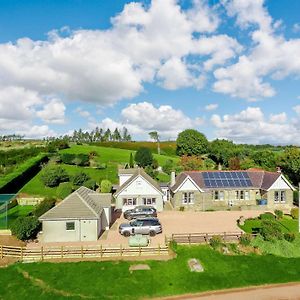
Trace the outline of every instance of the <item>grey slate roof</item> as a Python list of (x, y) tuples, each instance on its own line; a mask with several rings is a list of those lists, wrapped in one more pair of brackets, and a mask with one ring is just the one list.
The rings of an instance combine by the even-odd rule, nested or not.
[(116, 196), (117, 195), (124, 189), (128, 186), (139, 176), (141, 176), (147, 181), (160, 192), (163, 193), (159, 184), (159, 183), (150, 176), (141, 168), (136, 168), (138, 169), (122, 169), (128, 171), (126, 174), (131, 174), (129, 171), (133, 172), (131, 177), (118, 188), (114, 195)]
[[(239, 171), (232, 171), (235, 172), (246, 172), (250, 179), (252, 184), (249, 188), (261, 189), (265, 190), (269, 189), (272, 185), (281, 175), (281, 173), (275, 172), (269, 172), (261, 170), (243, 170)], [(209, 188), (205, 186), (203, 175), (204, 172), (231, 172), (229, 171), (208, 171), (186, 171), (179, 174), (176, 178), (176, 183), (170, 188), (173, 192), (181, 185), (188, 175), (202, 190), (217, 189), (218, 188)], [(238, 188), (233, 186), (231, 187), (221, 188), (223, 189), (234, 189)]]
[(112, 195), (110, 194), (100, 194), (85, 187), (81, 187), (75, 191), (67, 197), (61, 202), (59, 204), (48, 211), (39, 218), (40, 221), (47, 220), (70, 219), (98, 219), (101, 214), (104, 207), (110, 207)]

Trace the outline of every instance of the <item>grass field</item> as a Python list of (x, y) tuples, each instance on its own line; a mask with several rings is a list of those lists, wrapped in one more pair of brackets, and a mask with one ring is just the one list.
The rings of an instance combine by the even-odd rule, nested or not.
[[(51, 263), (16, 264), (0, 270), (1, 283), (0, 288), (0, 294), (2, 298), (7, 300), (14, 299), (80, 299), (84, 298), (99, 299), (137, 299), (163, 296), (238, 287), (295, 281), (300, 281), (300, 258), (285, 258), (269, 255), (265, 256), (251, 255), (223, 255), (207, 246), (182, 246), (178, 248), (178, 257), (169, 261), (146, 261), (152, 270), (145, 270), (129, 272), (129, 266), (140, 262), (127, 262), (123, 261), (105, 262)], [(204, 273), (193, 273), (189, 271), (187, 262), (191, 258), (198, 258), (204, 267)]]
[[(282, 231), (283, 232), (292, 232), (297, 233), (298, 231), (298, 220), (286, 215), (280, 220), (275, 220), (281, 225)], [(248, 233), (252, 233), (253, 229), (260, 229), (261, 227), (261, 222), (263, 222), (259, 219), (248, 219), (250, 220), (246, 220), (244, 225), (239, 227), (242, 229), (246, 232)]]
[[(107, 163), (107, 169), (98, 169), (87, 167), (82, 167), (71, 165), (59, 164), (66, 169), (69, 175), (73, 175), (77, 173), (82, 171), (88, 174), (91, 178), (95, 180), (99, 183), (102, 179), (106, 179), (110, 180), (114, 184), (118, 183), (118, 178), (117, 173), (119, 164), (123, 164), (129, 162), (130, 153), (136, 153), (133, 151), (121, 149), (101, 147), (97, 146), (81, 145), (73, 145), (71, 148), (65, 149), (60, 152), (63, 153), (72, 153), (77, 154), (81, 153), (88, 154), (92, 151), (96, 151), (98, 155), (96, 159), (98, 163)], [(25, 185), (19, 192), (31, 195), (50, 196), (56, 196), (56, 192), (57, 188), (53, 188), (45, 187), (41, 179), (41, 172), (40, 172)], [(177, 162), (179, 158), (154, 154), (154, 158), (157, 159), (160, 165), (164, 164), (166, 160), (171, 159)], [(169, 181), (169, 176), (165, 174), (159, 174), (159, 181)]]
[(15, 221), (15, 219), (21, 216), (27, 216), (32, 210), (33, 212), (34, 206), (27, 205), (29, 206), (22, 206), (18, 205), (8, 210), (7, 215), (8, 223), (6, 227), (6, 213), (1, 213), (0, 216), (0, 229), (3, 229), (10, 228), (11, 224)]

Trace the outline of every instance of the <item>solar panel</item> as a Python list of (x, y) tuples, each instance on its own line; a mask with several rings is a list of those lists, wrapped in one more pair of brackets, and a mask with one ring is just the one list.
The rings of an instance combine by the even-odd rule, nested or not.
[(224, 188), (235, 187), (251, 187), (252, 183), (249, 177), (247, 172), (227, 171), (225, 172), (202, 172), (203, 176), (205, 185), (208, 188), (219, 188), (226, 187)]

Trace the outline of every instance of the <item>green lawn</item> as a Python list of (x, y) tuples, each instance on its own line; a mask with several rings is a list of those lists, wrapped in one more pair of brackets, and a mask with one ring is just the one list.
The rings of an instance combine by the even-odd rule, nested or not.
[[(105, 262), (51, 263), (16, 264), (0, 270), (1, 283), (0, 288), (0, 294), (3, 299), (77, 299), (87, 298), (96, 299), (138, 299), (188, 293), (237, 287), (296, 281), (300, 281), (300, 258), (285, 258), (268, 255), (223, 255), (206, 246), (180, 246), (178, 250), (178, 257), (169, 261), (149, 261), (145, 262), (150, 266), (151, 270), (136, 271), (132, 273), (129, 272), (129, 266), (138, 262), (127, 262), (123, 261)], [(198, 258), (206, 270), (202, 273), (193, 273), (189, 271), (187, 263), (188, 258)], [(23, 273), (30, 276), (25, 279)]]
[[(80, 167), (78, 166), (61, 164), (67, 171), (71, 175), (82, 171), (88, 174), (94, 180), (99, 183), (103, 179), (107, 179), (116, 185), (118, 182), (118, 178), (117, 173), (119, 164), (123, 164), (129, 161), (130, 153), (135, 153), (134, 151), (122, 149), (114, 148), (109, 148), (96, 146), (82, 145), (73, 145), (71, 148), (65, 149), (60, 152), (63, 153), (75, 153), (73, 154), (83, 153), (88, 154), (92, 151), (96, 151), (98, 155), (95, 159), (98, 163), (106, 163), (107, 167), (106, 169), (98, 169), (87, 167)], [(31, 195), (44, 196), (56, 196), (56, 188), (45, 187), (41, 179), (41, 171), (36, 176), (31, 179), (19, 192), (24, 193)], [(153, 154), (158, 161), (160, 165), (163, 165), (167, 159), (172, 159), (177, 162), (179, 157), (173, 157)], [(170, 177), (166, 174), (159, 174), (159, 181), (168, 181)]]
[[(292, 217), (288, 216), (285, 215), (281, 220), (277, 221), (278, 222), (280, 223), (283, 232), (292, 232), (297, 233), (298, 231), (298, 220), (296, 219), (292, 219)], [(258, 228), (258, 230), (261, 226), (261, 220), (259, 219), (248, 219), (250, 220), (246, 220), (244, 225), (239, 227), (242, 229), (246, 232), (248, 233), (252, 233), (252, 230), (256, 228)]]
[[(8, 222), (8, 226), (7, 227), (10, 228), (10, 226), (15, 220), (17, 218), (21, 216), (27, 216), (32, 210), (33, 212), (34, 206), (29, 205), (23, 206), (18, 205), (8, 210), (7, 215)], [(1, 213), (0, 216), (0, 229), (4, 229), (6, 228), (6, 215), (5, 213)]]

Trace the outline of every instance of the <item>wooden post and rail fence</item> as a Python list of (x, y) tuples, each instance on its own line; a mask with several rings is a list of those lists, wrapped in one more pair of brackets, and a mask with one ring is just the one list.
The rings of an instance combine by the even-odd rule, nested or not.
[[(152, 256), (170, 256), (171, 252), (169, 245), (169, 243), (173, 241), (179, 244), (198, 244), (209, 243), (210, 239), (215, 236), (219, 236), (226, 242), (237, 242), (245, 232), (239, 231), (241, 232), (226, 232), (204, 233), (183, 233), (173, 234), (169, 237), (165, 237), (165, 245), (160, 245), (148, 247), (123, 247), (122, 245), (111, 247), (101, 245), (85, 246), (66, 246), (48, 247), (44, 246), (40, 247), (20, 247), (0, 245), (0, 259), (7, 257), (11, 257), (16, 258), (22, 261), (40, 261), (52, 259), (77, 258), (83, 259), (100, 258), (114, 258), (129, 257)], [(252, 234), (252, 236), (256, 236), (256, 234)]]

